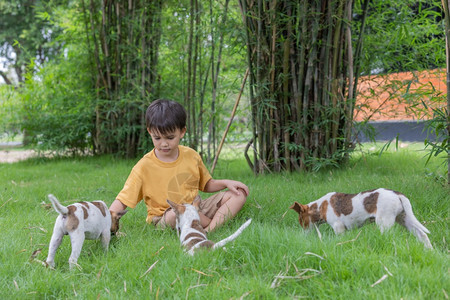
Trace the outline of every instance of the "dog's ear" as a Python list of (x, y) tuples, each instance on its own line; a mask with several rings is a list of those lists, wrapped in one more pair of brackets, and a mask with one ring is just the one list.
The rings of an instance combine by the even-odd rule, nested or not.
[(295, 201), (294, 204), (293, 203), (290, 207), (290, 209), (292, 209), (298, 213), (299, 215), (303, 210), (303, 205), (302, 205)]
[(181, 205), (171, 201), (168, 199), (167, 198), (167, 202), (173, 210), (177, 216), (184, 213), (185, 207), (184, 205)]
[(168, 205), (169, 204), (172, 209), (176, 210), (177, 208), (177, 204), (168, 199), (167, 200)]

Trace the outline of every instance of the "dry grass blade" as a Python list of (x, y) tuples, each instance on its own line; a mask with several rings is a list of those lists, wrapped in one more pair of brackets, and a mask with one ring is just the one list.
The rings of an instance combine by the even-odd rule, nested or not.
[(325, 259), (321, 256), (317, 254), (310, 252), (305, 252), (305, 255), (310, 255), (315, 256), (321, 259), (322, 260), (323, 260)]
[(357, 235), (354, 239), (343, 242), (337, 243), (336, 246), (341, 245), (348, 243), (355, 242), (358, 238), (360, 234), (362, 231), (360, 230)]
[(393, 275), (384, 264), (383, 265), (380, 260), (380, 263), (381, 264), (382, 264), (385, 270), (389, 276), (393, 276)]
[(74, 286), (74, 283), (72, 283), (73, 292), (76, 298), (78, 296)]
[(249, 291), (245, 293), (238, 299), (242, 300), (243, 299), (251, 293), (253, 292), (251, 291)]
[(104, 266), (102, 266), (96, 276), (97, 280), (99, 280), (101, 276)]
[(154, 253), (154, 256), (158, 255), (160, 251), (164, 249), (164, 246), (162, 246), (158, 251)]
[(5, 205), (14, 198), (9, 198), (8, 200), (3, 203), (0, 207), (1, 208)]
[(370, 286), (373, 287), (379, 284), (387, 278), (389, 276), (386, 274), (384, 275), (377, 281), (375, 283)]
[(190, 290), (196, 288), (203, 286), (207, 286), (207, 284), (201, 284), (193, 286), (192, 286), (187, 289), (186, 294), (186, 299), (188, 299), (188, 295)]
[(319, 275), (320, 273), (319, 274), (315, 274), (306, 276), (276, 276), (276, 278), (281, 279), (294, 279), (305, 280)]
[[(36, 262), (44, 266), (44, 267), (48, 267), (48, 264), (45, 262), (38, 259), (34, 259), (31, 261)], [(53, 269), (52, 267), (51, 269)]]
[(192, 268), (191, 270), (193, 270), (193, 271), (198, 273), (202, 275), (211, 277), (214, 275), (207, 274), (203, 272)]
[[(317, 276), (322, 273), (322, 272), (312, 269), (305, 269), (301, 274), (295, 276), (291, 276), (284, 275), (282, 274), (286, 274), (281, 272), (279, 274), (275, 276), (273, 281), (270, 287), (272, 289), (280, 286), (282, 280), (288, 279), (301, 280), (306, 280), (314, 277)], [(313, 271), (318, 273), (312, 275), (304, 276), (302, 275), (309, 271)]]
[(280, 272), (277, 276), (276, 275), (270, 287), (272, 289), (278, 287), (280, 285), (279, 281), (279, 277), (283, 275), (280, 275), (284, 273)]
[(322, 240), (322, 235), (318, 228), (316, 224), (314, 222), (314, 226), (320, 240), (321, 242)]
[(144, 274), (139, 277), (140, 278), (144, 277), (145, 275), (151, 271), (158, 262), (160, 260), (158, 260), (154, 262), (148, 269)]

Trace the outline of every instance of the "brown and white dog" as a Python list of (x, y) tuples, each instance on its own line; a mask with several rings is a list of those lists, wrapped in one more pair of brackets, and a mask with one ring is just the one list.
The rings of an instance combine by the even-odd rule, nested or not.
[(50, 267), (54, 268), (54, 261), (55, 253), (62, 241), (64, 235), (69, 235), (71, 241), (72, 251), (69, 260), (70, 269), (76, 266), (85, 239), (100, 239), (105, 250), (107, 250), (109, 245), (111, 234), (116, 232), (119, 228), (119, 220), (127, 211), (125, 210), (118, 213), (110, 213), (107, 206), (103, 201), (83, 202), (72, 204), (66, 207), (60, 204), (56, 197), (49, 193), (48, 197), (54, 208), (59, 214), (56, 220), (49, 248), (48, 256), (46, 262)]
[(237, 231), (228, 237), (216, 243), (213, 242), (207, 239), (205, 230), (203, 228), (200, 223), (199, 211), (199, 207), (201, 200), (198, 195), (194, 200), (192, 204), (177, 204), (167, 199), (167, 201), (174, 211), (176, 215), (176, 229), (180, 239), (181, 244), (184, 246), (188, 254), (193, 255), (196, 250), (200, 248), (207, 248), (216, 249), (221, 247), (237, 238), (251, 222), (251, 219), (247, 220)]
[(334, 230), (337, 235), (348, 229), (361, 226), (369, 219), (374, 219), (381, 232), (392, 227), (395, 222), (405, 227), (411, 232), (428, 248), (433, 248), (427, 235), (429, 232), (416, 218), (413, 213), (409, 199), (401, 193), (386, 189), (380, 188), (379, 189), (362, 192), (358, 194), (348, 194), (333, 192), (329, 193), (317, 200), (305, 205), (295, 202), (290, 208), (296, 211), (299, 215), (299, 223), (304, 228), (308, 228), (314, 223), (328, 223)]

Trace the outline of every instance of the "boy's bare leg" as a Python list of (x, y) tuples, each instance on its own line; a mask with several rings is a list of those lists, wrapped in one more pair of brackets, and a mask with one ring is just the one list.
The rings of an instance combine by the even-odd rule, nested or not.
[[(220, 203), (220, 207), (215, 214), (211, 220), (209, 224), (205, 229), (208, 232), (212, 231), (216, 228), (220, 226), (225, 222), (236, 215), (242, 208), (246, 201), (246, 195), (242, 192), (238, 195), (228, 190), (224, 195)], [(204, 224), (202, 219), (202, 225)], [(207, 218), (206, 216), (203, 217)]]
[(169, 225), (171, 228), (175, 228), (176, 224), (176, 216), (174, 211), (172, 210), (170, 210), (166, 212), (156, 226), (163, 229), (168, 227)]

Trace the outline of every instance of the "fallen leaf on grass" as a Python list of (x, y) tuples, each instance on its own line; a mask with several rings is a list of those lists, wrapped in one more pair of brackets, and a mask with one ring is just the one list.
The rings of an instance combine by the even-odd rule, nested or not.
[(43, 201), (41, 203), (41, 207), (47, 210), (51, 209), (52, 208), (52, 204), (51, 203), (47, 203)]
[(118, 238), (121, 238), (127, 236), (127, 234), (123, 232), (118, 232), (114, 235)]
[(42, 248), (38, 248), (40, 249), (35, 250), (30, 257), (30, 261), (34, 260), (42, 251)]

